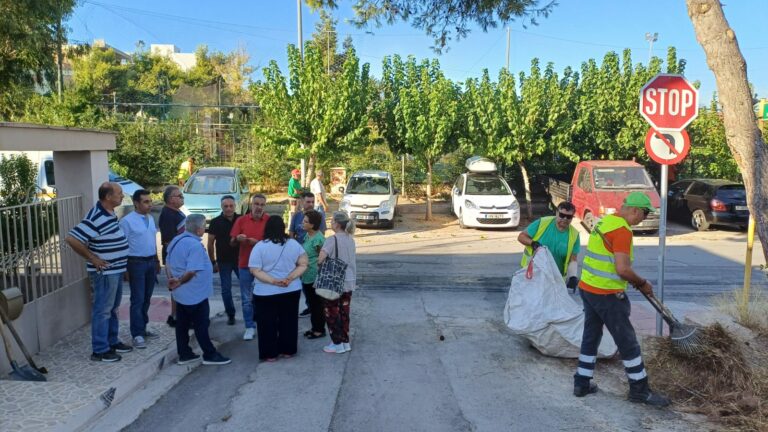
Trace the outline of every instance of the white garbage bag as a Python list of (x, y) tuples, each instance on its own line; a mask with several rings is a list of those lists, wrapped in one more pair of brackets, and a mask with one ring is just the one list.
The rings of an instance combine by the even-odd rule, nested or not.
[[(569, 295), (561, 274), (551, 254), (546, 247), (539, 247), (526, 268), (518, 270), (513, 276), (504, 312), (504, 319), (507, 325), (514, 333), (525, 337), (544, 355), (567, 358), (577, 358), (579, 354), (584, 320), (582, 306)], [(604, 358), (613, 356), (617, 350), (615, 343), (608, 331), (604, 329), (602, 340), (598, 350), (598, 357)]]

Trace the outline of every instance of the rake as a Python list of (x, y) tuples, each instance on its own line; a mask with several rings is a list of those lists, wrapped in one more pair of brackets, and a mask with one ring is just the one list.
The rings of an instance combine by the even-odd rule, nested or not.
[(683, 353), (690, 356), (695, 355), (701, 352), (706, 348), (701, 329), (697, 326), (682, 323), (676, 319), (669, 309), (654, 296), (645, 294), (641, 291), (643, 295), (655, 309), (659, 312), (670, 328), (670, 339), (674, 347)]

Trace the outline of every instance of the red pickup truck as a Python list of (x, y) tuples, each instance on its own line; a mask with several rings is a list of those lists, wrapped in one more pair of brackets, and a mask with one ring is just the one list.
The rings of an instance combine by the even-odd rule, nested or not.
[(625, 197), (632, 191), (642, 191), (649, 195), (652, 205), (658, 209), (653, 212), (641, 223), (633, 227), (633, 231), (656, 232), (659, 228), (659, 217), (660, 197), (643, 166), (633, 161), (621, 161), (594, 160), (580, 162), (576, 167), (570, 182), (562, 178), (552, 177), (545, 177), (545, 188), (554, 206), (565, 200), (570, 200), (576, 206), (576, 214), (587, 229), (591, 231), (598, 219), (607, 214), (612, 214), (618, 211), (622, 204)]

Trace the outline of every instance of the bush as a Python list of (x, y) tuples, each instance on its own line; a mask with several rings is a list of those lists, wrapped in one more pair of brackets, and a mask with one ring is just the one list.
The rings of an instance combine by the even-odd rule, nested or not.
[(21, 204), (27, 202), (30, 196), (35, 194), (35, 180), (37, 173), (37, 165), (32, 162), (24, 153), (19, 155), (12, 155), (8, 159), (4, 154), (0, 159), (0, 203), (4, 206), (12, 206)]

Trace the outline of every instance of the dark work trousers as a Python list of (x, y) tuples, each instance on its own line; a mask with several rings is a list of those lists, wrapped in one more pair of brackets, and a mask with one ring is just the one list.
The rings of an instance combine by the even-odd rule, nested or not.
[(127, 271), (129, 279), (130, 295), (130, 332), (132, 337), (144, 336), (146, 332), (146, 327), (149, 321), (148, 312), (156, 280), (156, 271), (159, 264), (155, 255), (150, 257), (129, 257), (127, 264)]
[(299, 290), (282, 294), (263, 296), (253, 295), (254, 316), (256, 323), (258, 340), (259, 358), (263, 360), (277, 357), (279, 354), (294, 355), (297, 351), (298, 323), (298, 316), (297, 311), (301, 294)]
[(612, 336), (617, 346), (630, 382), (639, 381), (647, 377), (635, 332), (630, 320), (631, 304), (625, 292), (603, 295), (595, 294), (580, 289), (583, 304), (585, 317), (582, 340), (577, 371), (574, 377), (576, 386), (584, 387), (589, 385), (589, 381), (593, 376), (599, 345), (602, 337), (604, 324)]
[(316, 294), (313, 284), (302, 284), (303, 291), (308, 302), (311, 313), (311, 331), (317, 333), (325, 333), (324, 301), (324, 299)]
[(324, 311), (331, 339), (334, 344), (349, 343), (350, 315), (350, 307), (352, 292), (343, 292), (339, 299), (333, 300), (324, 300)]
[(209, 359), (217, 352), (211, 341), (208, 333), (209, 323), (209, 301), (206, 299), (199, 303), (194, 305), (185, 305), (177, 302), (177, 311), (175, 332), (176, 336), (177, 352), (180, 357), (189, 357), (193, 355), (193, 352), (189, 345), (189, 329), (193, 327), (196, 339), (203, 352), (203, 359)]

